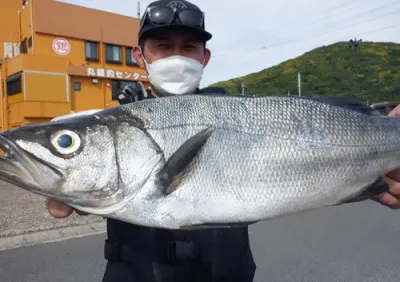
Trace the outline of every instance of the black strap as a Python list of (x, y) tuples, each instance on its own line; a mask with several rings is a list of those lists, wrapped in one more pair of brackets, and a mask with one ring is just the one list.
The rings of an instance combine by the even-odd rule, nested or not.
[(104, 255), (105, 259), (111, 262), (122, 262), (125, 260), (126, 254), (124, 256), (122, 253), (123, 248), (122, 248), (118, 245), (114, 245), (109, 242), (107, 239), (104, 245)]
[(113, 244), (108, 240), (106, 240), (104, 248), (104, 256), (106, 260), (111, 263), (115, 263), (128, 265), (131, 272), (137, 280), (134, 281), (158, 281), (154, 269), (152, 262), (149, 257), (139, 253), (132, 253), (132, 251), (127, 245), (123, 244), (117, 245)]
[[(212, 268), (210, 261), (202, 261), (200, 251), (195, 243), (190, 241), (172, 241), (159, 246), (165, 246), (160, 249), (157, 255), (164, 254), (156, 257), (149, 252), (141, 251), (131, 248), (125, 244), (114, 245), (108, 240), (106, 240), (104, 251), (105, 258), (110, 262), (127, 264), (138, 281), (187, 281), (178, 279), (181, 275), (193, 277), (193, 282), (249, 282), (253, 281), (254, 273), (255, 269), (250, 269), (246, 266), (243, 270), (240, 265), (236, 271), (222, 272), (219, 271), (215, 272), (211, 270)], [(248, 262), (243, 256), (243, 264)], [(243, 273), (244, 270), (249, 273)], [(227, 260), (225, 263), (229, 263)]]
[(118, 245), (112, 244), (109, 240), (105, 240), (104, 255), (107, 260), (112, 263), (120, 263), (128, 265), (136, 279), (139, 281), (175, 281), (180, 282), (187, 281), (184, 277), (189, 276), (195, 278), (194, 282), (213, 282), (210, 278), (212, 274), (207, 269), (203, 269), (203, 265), (198, 258), (194, 242), (188, 242), (177, 241), (164, 244), (160, 251), (154, 258), (151, 253), (141, 252), (131, 248), (127, 245), (123, 244)]
[[(164, 247), (157, 251), (157, 257), (152, 259), (168, 264), (185, 263), (192, 262), (200, 258), (199, 249), (195, 243), (191, 241), (172, 241), (160, 246)], [(151, 254), (140, 254), (125, 244), (113, 244), (107, 239), (104, 246), (104, 256), (106, 260), (114, 262), (122, 262), (130, 264), (134, 264), (133, 257), (136, 261), (141, 257), (147, 256), (151, 260)]]
[(171, 263), (191, 262), (199, 258), (199, 250), (197, 246), (194, 242), (190, 241), (171, 241), (173, 242), (168, 242), (165, 247), (165, 261)]

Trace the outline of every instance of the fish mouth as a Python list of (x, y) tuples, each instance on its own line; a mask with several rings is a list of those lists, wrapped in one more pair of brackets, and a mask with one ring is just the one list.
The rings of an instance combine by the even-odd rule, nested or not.
[[(60, 184), (64, 181), (65, 176), (62, 170), (44, 161), (32, 154), (19, 147), (14, 141), (7, 138), (4, 134), (0, 134), (0, 147), (4, 152), (3, 156), (0, 153), (0, 180), (28, 191), (49, 198), (53, 198), (69, 205), (89, 212), (93, 209), (104, 208), (110, 208), (120, 201), (123, 196), (119, 193), (115, 193), (105, 198), (99, 198), (95, 196), (79, 193), (69, 193), (68, 195), (62, 194)], [(51, 184), (43, 184), (43, 179), (51, 179)]]
[[(28, 191), (43, 196), (56, 199), (66, 203), (74, 204), (78, 204), (82, 201), (78, 197), (61, 195), (56, 192), (58, 187), (57, 183), (61, 182), (64, 176), (62, 172), (55, 167), (43, 161), (19, 147), (18, 145), (3, 135), (0, 134), (0, 148), (5, 152), (0, 158), (0, 180), (1, 180)], [(45, 187), (40, 184), (40, 178), (44, 177), (51, 177), (54, 181), (55, 187)], [(46, 168), (47, 173), (43, 174), (43, 168)]]
[(42, 174), (39, 165), (45, 166), (53, 173), (55, 178), (62, 179), (63, 175), (60, 171), (21, 149), (17, 144), (0, 134), (0, 147), (4, 153), (0, 158), (0, 179), (13, 185), (34, 193), (39, 194), (43, 196), (50, 197), (54, 196), (54, 194), (46, 190), (46, 188), (42, 187), (38, 179)]

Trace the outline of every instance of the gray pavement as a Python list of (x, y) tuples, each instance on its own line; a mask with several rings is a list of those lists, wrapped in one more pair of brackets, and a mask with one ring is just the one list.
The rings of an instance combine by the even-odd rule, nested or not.
[(392, 210), (373, 201), (368, 202), (339, 206), (281, 218), (255, 225), (251, 230), (252, 245), (258, 265), (257, 281), (277, 281), (281, 282), (298, 281), (322, 281), (326, 282), (343, 281), (396, 281), (400, 281), (400, 211)]
[[(371, 201), (361, 203), (323, 209), (306, 213), (278, 218), (251, 226), (250, 235), (253, 252), (258, 267), (254, 282), (275, 281), (281, 282), (298, 281), (302, 282), (319, 281), (329, 282), (346, 281), (365, 282), (382, 281), (389, 282), (400, 281), (400, 211), (395, 211)], [(60, 282), (79, 281), (86, 282), (100, 282), (104, 271), (105, 263), (103, 255), (104, 234), (54, 243), (39, 245), (0, 252), (0, 281), (15, 282), (25, 281), (36, 282), (56, 281)]]
[(24, 246), (28, 246), (39, 242), (54, 241), (61, 239), (87, 234), (98, 233), (104, 231), (104, 219), (100, 217), (91, 215), (89, 216), (80, 216), (75, 213), (66, 219), (56, 219), (49, 215), (45, 206), (45, 198), (21, 189), (19, 189), (0, 181), (0, 250)]
[(51, 243), (43, 244), (0, 252), (0, 282), (55, 282), (101, 282), (105, 267), (105, 262), (103, 258), (103, 253), (104, 235), (95, 235), (81, 238), (62, 241), (55, 243)]

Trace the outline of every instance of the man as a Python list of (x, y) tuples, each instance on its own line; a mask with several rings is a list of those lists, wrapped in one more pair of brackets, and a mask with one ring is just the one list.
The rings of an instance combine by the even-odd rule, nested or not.
[[(249, 282), (253, 281), (255, 266), (250, 249), (247, 228), (242, 228), (188, 231), (176, 231), (146, 228), (108, 219), (107, 224), (108, 238), (105, 245), (105, 255), (108, 262), (103, 282), (144, 281), (186, 281), (211, 281)], [(186, 1), (161, 0), (151, 3), (142, 18), (139, 36), (139, 45), (133, 49), (134, 56), (139, 65), (147, 70), (152, 88), (152, 95), (156, 97), (206, 92), (198, 89), (203, 70), (210, 60), (211, 52), (206, 47), (206, 42), (211, 38), (211, 34), (205, 31), (203, 14), (198, 7)], [(398, 200), (400, 196), (400, 170), (389, 174), (390, 193), (385, 193), (377, 197), (380, 202), (393, 208), (400, 207)], [(70, 215), (74, 211), (70, 207), (53, 200), (49, 200), (46, 207), (54, 217), (62, 218)], [(400, 106), (390, 114), (400, 116)], [(128, 100), (122, 94), (122, 100), (133, 101), (138, 98)], [(129, 96), (129, 90), (124, 93)]]
[[(105, 257), (108, 262), (103, 282), (137, 281), (142, 282), (164, 281), (207, 282), (253, 282), (255, 267), (250, 248), (247, 227), (226, 229), (213, 229), (190, 231), (175, 231), (141, 227), (107, 218), (107, 240), (105, 246)], [(198, 7), (187, 1), (162, 0), (151, 3), (143, 16), (139, 33), (139, 46), (134, 47), (133, 54), (138, 64), (147, 70), (153, 97), (211, 92), (221, 90), (217, 88), (198, 90), (203, 71), (211, 56), (210, 50), (206, 48), (206, 43), (213, 36), (205, 30), (203, 13)], [(144, 93), (145, 89), (126, 87), (120, 95), (120, 104), (137, 101)], [(49, 200), (47, 206), (51, 214), (57, 217), (64, 217), (72, 213), (72, 209), (53, 200)]]

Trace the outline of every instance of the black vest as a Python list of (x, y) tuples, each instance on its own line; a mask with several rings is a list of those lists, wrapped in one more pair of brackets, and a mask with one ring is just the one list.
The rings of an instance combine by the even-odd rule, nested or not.
[[(173, 282), (252, 282), (256, 268), (250, 248), (248, 231), (247, 227), (223, 229), (210, 229), (187, 231), (168, 230), (138, 226), (107, 218), (107, 233), (108, 237), (105, 243), (105, 257), (108, 261), (107, 268), (102, 282)], [(222, 88), (206, 88), (195, 92), (205, 94), (209, 93), (220, 94), (226, 94)]]

